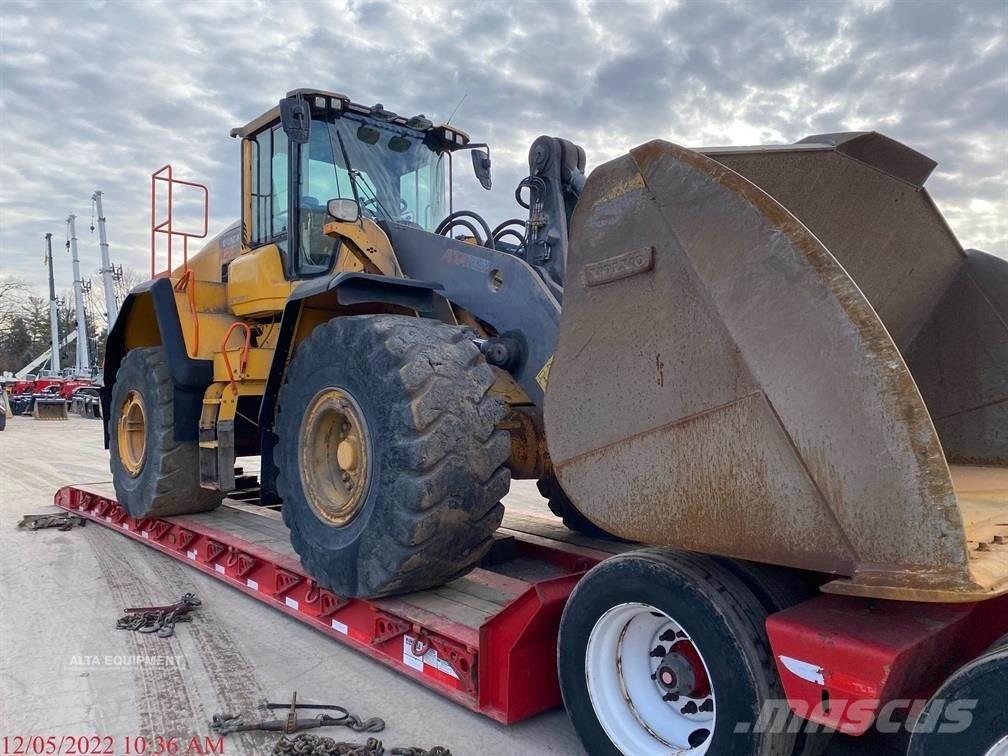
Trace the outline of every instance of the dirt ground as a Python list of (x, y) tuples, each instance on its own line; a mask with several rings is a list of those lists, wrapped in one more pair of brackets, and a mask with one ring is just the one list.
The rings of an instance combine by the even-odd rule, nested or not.
[[(214, 713), (254, 713), (261, 700), (284, 701), (296, 689), (301, 701), (341, 704), (362, 717), (382, 716), (388, 727), (379, 736), (387, 747), (446, 745), (455, 755), (576, 754), (582, 751), (562, 708), (507, 728), (473, 713), (229, 587), (114, 532), (94, 524), (68, 532), (18, 530), (13, 526), (23, 514), (53, 511), (52, 496), (61, 485), (109, 480), (108, 464), (99, 422), (71, 416), (69, 422), (42, 422), (14, 416), (0, 435), (0, 674), (0, 730), (4, 736), (112, 736), (116, 753), (124, 753), (123, 738), (145, 736), (150, 743), (174, 737), (184, 744), (209, 733), (209, 722)], [(204, 600), (196, 619), (168, 639), (115, 630), (115, 621), (126, 606), (158, 605), (173, 601), (189, 590)], [(519, 481), (505, 502), (509, 510), (552, 518), (531, 482)], [(227, 754), (268, 754), (276, 735), (229, 735), (224, 744)], [(878, 752), (838, 739), (830, 753)], [(335, 728), (323, 732), (339, 740), (363, 742), (365, 736)]]
[[(126, 736), (189, 738), (208, 734), (213, 713), (253, 713), (261, 700), (285, 701), (296, 688), (300, 701), (342, 704), (361, 717), (380, 716), (388, 728), (378, 736), (387, 747), (446, 745), (455, 754), (582, 753), (568, 719), (561, 709), (506, 728), (469, 711), (233, 589), (101, 526), (73, 530), (22, 532), (13, 526), (23, 514), (53, 511), (52, 494), (64, 484), (110, 480), (99, 422), (72, 416), (68, 422), (42, 422), (14, 416), (0, 435), (0, 616), (0, 727), (4, 735), (110, 735), (119, 745)], [(191, 590), (204, 601), (196, 619), (167, 640), (114, 629), (124, 607), (169, 603)], [(225, 741), (226, 754), (268, 753), (276, 735), (231, 735)], [(532, 485), (516, 483), (507, 505), (550, 516)], [(341, 740), (364, 742), (365, 737), (338, 727), (321, 732)]]

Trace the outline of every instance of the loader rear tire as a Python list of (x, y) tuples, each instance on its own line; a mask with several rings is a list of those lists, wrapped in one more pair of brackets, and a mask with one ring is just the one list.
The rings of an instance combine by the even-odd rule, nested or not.
[(277, 463), (277, 486), (293, 546), (307, 571), (323, 586), (343, 597), (368, 597), (407, 592), (439, 585), (473, 568), (488, 550), (503, 514), (501, 500), (509, 488), (509, 435), (495, 426), (503, 418), (503, 405), (489, 393), (495, 379), (467, 329), (421, 318), (391, 315), (340, 316), (318, 327), (298, 347), (279, 395)]
[(118, 502), (134, 517), (160, 517), (208, 511), (217, 507), (224, 498), (222, 493), (201, 488), (199, 484), (198, 442), (179, 442), (175, 440), (174, 413), (174, 385), (165, 353), (161, 347), (135, 348), (128, 352), (117, 371), (111, 394), (109, 428), (110, 467)]
[(562, 520), (565, 527), (572, 531), (577, 532), (589, 537), (606, 540), (621, 541), (625, 540), (596, 525), (581, 513), (569, 498), (560, 485), (555, 476), (551, 475), (537, 482), (537, 487), (541, 495), (547, 500), (550, 511)]

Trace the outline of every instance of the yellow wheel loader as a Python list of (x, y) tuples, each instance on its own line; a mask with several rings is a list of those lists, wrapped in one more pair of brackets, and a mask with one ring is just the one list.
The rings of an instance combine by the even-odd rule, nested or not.
[(534, 479), (569, 526), (633, 541), (821, 573), (828, 592), (929, 601), (975, 601), (1008, 592), (1008, 262), (960, 247), (922, 186), (935, 162), (875, 132), (820, 135), (787, 146), (696, 150), (654, 140), (584, 175), (585, 151), (563, 139), (539, 137), (530, 150), (528, 175), (515, 194), (528, 216), (492, 227), (477, 213), (454, 210), (451, 189), (453, 156), (468, 151), (481, 184), (490, 187), (490, 151), (456, 128), (357, 104), (336, 93), (300, 89), (233, 134), (241, 144), (242, 219), (174, 268), (158, 272), (128, 296), (108, 340), (102, 410), (119, 502), (138, 518), (213, 509), (235, 486), (235, 457), (260, 454), (262, 495), (281, 504), (294, 548), (317, 581), (341, 596), (379, 596), (438, 585), (472, 569), (490, 548), (511, 477)]

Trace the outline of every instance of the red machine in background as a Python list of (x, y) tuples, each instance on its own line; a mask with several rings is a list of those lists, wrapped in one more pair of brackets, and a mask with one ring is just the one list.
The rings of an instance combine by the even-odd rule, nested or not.
[(12, 415), (31, 415), (37, 419), (46, 420), (66, 420), (72, 403), (78, 414), (94, 417), (97, 413), (88, 414), (87, 410), (93, 403), (89, 401), (78, 401), (78, 395), (88, 397), (93, 393), (97, 398), (97, 387), (91, 379), (75, 375), (69, 370), (61, 374), (51, 371), (43, 371), (37, 375), (30, 375), (13, 383), (11, 395)]

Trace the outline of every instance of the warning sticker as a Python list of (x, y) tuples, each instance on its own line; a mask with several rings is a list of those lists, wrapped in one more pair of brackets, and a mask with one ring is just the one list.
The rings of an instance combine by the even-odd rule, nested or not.
[(414, 638), (408, 635), (404, 635), (403, 640), (403, 663), (412, 668), (422, 671), (424, 661), (423, 657), (414, 655), (413, 648)]
[(437, 663), (437, 667), (441, 672), (457, 679), (458, 679), (458, 676), (452, 667), (451, 664), (444, 660), (438, 659)]
[(404, 635), (403, 656), (403, 662), (408, 666), (422, 672), (425, 664), (434, 668), (445, 674), (458, 679), (457, 675), (448, 662), (439, 658), (435, 649), (431, 646), (422, 656), (418, 656), (413, 653), (414, 638), (409, 635)]
[(536, 376), (536, 381), (542, 390), (545, 391), (547, 387), (549, 375), (553, 360), (553, 356), (551, 355), (544, 364)]

